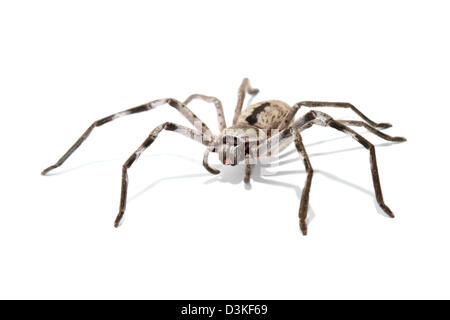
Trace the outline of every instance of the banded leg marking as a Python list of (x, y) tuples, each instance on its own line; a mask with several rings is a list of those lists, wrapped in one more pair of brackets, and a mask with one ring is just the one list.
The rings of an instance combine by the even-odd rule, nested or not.
[(129, 115), (151, 110), (161, 105), (168, 104), (176, 109), (195, 127), (204, 134), (214, 137), (207, 125), (203, 122), (190, 110), (182, 103), (175, 99), (169, 98), (165, 98), (152, 101), (148, 103), (116, 113), (93, 122), (83, 134), (55, 164), (47, 168), (40, 173), (45, 176), (50, 171), (62, 165), (80, 146), (89, 136), (95, 127), (99, 127), (118, 118)]
[(281, 131), (288, 127), (293, 120), (297, 112), (302, 106), (311, 108), (320, 107), (349, 108), (369, 124), (374, 127), (383, 128), (388, 128), (392, 126), (391, 124), (387, 123), (377, 123), (373, 121), (366, 116), (354, 106), (352, 104), (345, 102), (333, 102), (311, 101), (303, 101), (295, 104), (292, 109), (285, 118), (279, 128)]
[(295, 140), (294, 140), (296, 148), (303, 160), (305, 168), (307, 175), (301, 197), (299, 212), (300, 226), (301, 231), (303, 235), (307, 235), (307, 226), (306, 222), (307, 214), (309, 206), (309, 197), (312, 180), (313, 174), (313, 170), (307, 153), (305, 148), (303, 144), (301, 135), (298, 129), (294, 129), (295, 136)]
[(375, 148), (373, 144), (344, 124), (335, 120), (330, 116), (325, 113), (317, 111), (310, 111), (293, 123), (292, 126), (282, 131), (277, 135), (268, 140), (278, 141), (282, 142), (282, 141), (290, 138), (293, 134), (292, 130), (296, 130), (301, 131), (308, 128), (313, 124), (329, 127), (350, 135), (359, 143), (369, 150), (371, 171), (374, 189), (377, 202), (384, 212), (391, 217), (394, 217), (394, 215), (388, 206), (384, 202), (377, 165)]
[(116, 228), (119, 226), (124, 214), (126, 207), (127, 194), (128, 184), (128, 170), (139, 157), (155, 140), (159, 134), (162, 130), (173, 131), (181, 134), (196, 141), (200, 142), (208, 147), (212, 141), (207, 141), (203, 138), (203, 134), (195, 130), (170, 122), (166, 122), (156, 127), (144, 141), (141, 145), (127, 160), (122, 167), (122, 172), (121, 195), (120, 201), (119, 212), (116, 218), (114, 225)]
[(345, 125), (350, 126), (354, 126), (363, 127), (367, 129), (367, 130), (385, 140), (395, 142), (401, 142), (406, 141), (406, 138), (402, 137), (393, 137), (382, 132), (376, 129), (365, 122), (361, 121), (345, 120), (336, 120), (339, 122)]

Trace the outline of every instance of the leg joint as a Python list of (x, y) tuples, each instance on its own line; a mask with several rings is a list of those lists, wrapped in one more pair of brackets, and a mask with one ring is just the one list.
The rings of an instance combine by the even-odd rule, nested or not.
[(168, 130), (169, 131), (176, 131), (178, 128), (179, 127), (175, 124), (171, 122), (165, 122), (163, 125), (164, 129)]

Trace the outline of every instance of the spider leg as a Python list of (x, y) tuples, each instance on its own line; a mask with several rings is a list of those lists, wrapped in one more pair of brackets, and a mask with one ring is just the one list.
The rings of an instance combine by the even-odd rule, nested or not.
[[(314, 124), (332, 128), (350, 135), (357, 141), (367, 149), (369, 150), (371, 171), (375, 194), (377, 202), (384, 212), (391, 217), (394, 217), (394, 215), (388, 206), (384, 203), (378, 171), (375, 149), (374, 145), (367, 140), (362, 136), (354, 131), (345, 124), (335, 120), (330, 116), (322, 112), (316, 111), (310, 111), (296, 121), (289, 127), (268, 139), (264, 144), (256, 149), (255, 156), (263, 156), (267, 154), (267, 150), (271, 150), (285, 144), (293, 138), (297, 131), (300, 132), (310, 127)], [(302, 201), (301, 204), (300, 210), (304, 215), (306, 203), (306, 200), (304, 200), (302, 209)], [(302, 146), (298, 144), (298, 138), (296, 141), (297, 151), (300, 147), (300, 153), (302, 149)], [(310, 186), (305, 185), (304, 191), (309, 190)]]
[(382, 132), (376, 129), (365, 122), (361, 121), (345, 120), (336, 120), (339, 122), (345, 125), (350, 126), (354, 126), (363, 127), (365, 128), (372, 133), (380, 137), (385, 140), (389, 141), (398, 142), (406, 141), (406, 138), (402, 137), (393, 137)]
[(246, 155), (245, 160), (245, 172), (244, 181), (245, 183), (249, 183), (250, 181), (252, 170), (254, 166), (253, 162), (252, 164), (252, 157), (251, 159), (250, 155)]
[(299, 122), (304, 118), (299, 119), (297, 127), (293, 125), (268, 139), (256, 150), (256, 155), (260, 157), (266, 155), (270, 152), (274, 153), (275, 152), (279, 153), (283, 149), (291, 142), (294, 140), (295, 146), (299, 154), (303, 159), (304, 164), (307, 175), (301, 198), (299, 212), (300, 224), (300, 228), (303, 235), (307, 235), (307, 226), (306, 221), (309, 204), (309, 196), (313, 174), (313, 170), (310, 162), (309, 157), (303, 144), (300, 132), (300, 128), (307, 128), (311, 126), (315, 118), (308, 116), (303, 124)]
[(297, 150), (303, 159), (304, 164), (307, 175), (304, 187), (302, 192), (300, 205), (299, 212), (300, 224), (300, 228), (304, 236), (307, 234), (307, 228), (306, 219), (308, 210), (309, 202), (309, 197), (311, 185), (313, 174), (313, 170), (307, 153), (305, 148), (303, 144), (301, 135), (298, 129), (294, 129), (295, 140), (295, 145)]
[(252, 88), (248, 79), (249, 78), (244, 78), (238, 90), (238, 98), (233, 120), (233, 124), (234, 126), (237, 122), (242, 110), (243, 103), (245, 98), (245, 94), (247, 93), (251, 95), (256, 95), (259, 91), (259, 89), (253, 88)]
[(188, 105), (191, 101), (195, 99), (199, 99), (209, 103), (214, 103), (215, 107), (216, 107), (217, 117), (220, 131), (224, 130), (226, 127), (226, 122), (225, 118), (221, 101), (217, 98), (215, 97), (198, 94), (192, 94), (184, 101), (184, 105)]
[(115, 227), (119, 226), (124, 214), (126, 206), (128, 183), (128, 170), (132, 165), (139, 157), (154, 141), (162, 130), (174, 131), (185, 136), (201, 143), (207, 146), (211, 145), (211, 140), (205, 140), (204, 134), (192, 129), (171, 122), (167, 122), (158, 126), (154, 129), (151, 132), (141, 145), (125, 162), (122, 167), (122, 177), (121, 192), (119, 212), (114, 223)]
[(351, 104), (346, 102), (332, 102), (310, 101), (303, 101), (297, 103), (293, 106), (291, 111), (287, 114), (285, 118), (279, 127), (279, 130), (283, 130), (286, 129), (294, 118), (296, 113), (302, 106), (311, 108), (320, 107), (350, 108), (354, 112), (360, 117), (372, 126), (380, 128), (388, 128), (392, 126), (391, 124), (387, 123), (377, 123), (373, 121), (366, 116), (355, 107)]
[[(293, 127), (301, 131), (302, 131), (302, 128), (308, 128), (310, 123), (317, 124), (323, 126), (327, 126), (352, 136), (359, 143), (369, 150), (371, 171), (375, 194), (377, 202), (386, 214), (393, 218), (394, 215), (388, 206), (384, 202), (381, 187), (376, 158), (375, 146), (362, 136), (341, 122), (335, 120), (330, 116), (325, 113), (317, 111), (310, 111), (301, 118), (294, 122)], [(287, 130), (283, 130), (280, 134), (282, 134)]]
[(151, 110), (159, 106), (166, 104), (170, 105), (181, 113), (193, 126), (204, 134), (213, 137), (212, 133), (205, 123), (200, 120), (194, 113), (178, 100), (170, 98), (165, 98), (152, 101), (148, 103), (116, 113), (93, 122), (77, 141), (72, 146), (55, 164), (43, 170), (41, 174), (45, 175), (50, 171), (62, 165), (73, 152), (78, 149), (83, 142), (87, 139), (95, 127), (99, 127), (105, 124), (121, 117), (133, 114)]
[(211, 173), (216, 175), (220, 173), (220, 171), (210, 166), (208, 161), (209, 153), (212, 152), (212, 151), (214, 147), (209, 147), (211, 148), (207, 148), (205, 151), (203, 159), (203, 165), (206, 170)]

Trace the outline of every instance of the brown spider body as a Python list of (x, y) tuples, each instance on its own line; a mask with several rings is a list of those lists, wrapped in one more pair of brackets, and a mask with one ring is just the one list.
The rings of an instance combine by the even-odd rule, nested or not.
[[(219, 158), (222, 163), (226, 165), (236, 165), (244, 160), (249, 154), (249, 145), (257, 146), (265, 142), (266, 139), (271, 137), (275, 130), (279, 128), (283, 121), (292, 109), (287, 103), (277, 100), (267, 100), (261, 102), (255, 103), (244, 109), (233, 125), (224, 129), (218, 139), (222, 139), (222, 144), (212, 151), (219, 153)], [(247, 182), (249, 177), (245, 178)]]
[(286, 103), (281, 101), (275, 100), (269, 100), (253, 104), (242, 111), (241, 115), (239, 117), (236, 125), (249, 125), (258, 128), (267, 130), (272, 129), (277, 129), (280, 125), (283, 120), (289, 113), (293, 109)]
[[(139, 157), (154, 141), (162, 131), (172, 131), (201, 143), (207, 146), (203, 160), (203, 165), (210, 173), (217, 174), (221, 172), (208, 164), (208, 156), (210, 152), (217, 153), (221, 162), (225, 165), (234, 165), (245, 162), (245, 174), (244, 181), (248, 183), (256, 159), (279, 152), (293, 142), (299, 154), (303, 159), (307, 175), (301, 198), (299, 213), (301, 231), (305, 236), (307, 232), (306, 221), (313, 170), (307, 153), (302, 141), (301, 132), (315, 125), (332, 128), (349, 135), (369, 151), (372, 176), (376, 199), (381, 208), (390, 216), (394, 217), (393, 213), (384, 202), (379, 178), (374, 145), (359, 134), (351, 129), (350, 126), (364, 127), (370, 132), (386, 140), (399, 142), (407, 139), (400, 137), (393, 137), (381, 132), (376, 128), (389, 128), (390, 124), (373, 122), (351, 104), (343, 102), (329, 102), (307, 101), (298, 102), (291, 107), (287, 103), (276, 100), (268, 100), (253, 104), (241, 111), (246, 93), (253, 95), (257, 94), (258, 90), (251, 87), (248, 79), (244, 79), (238, 91), (238, 99), (232, 125), (227, 127), (221, 102), (218, 98), (197, 94), (191, 95), (183, 102), (171, 98), (155, 100), (143, 105), (116, 113), (93, 122), (83, 134), (65, 154), (53, 165), (42, 171), (43, 175), (63, 164), (66, 160), (88, 137), (95, 128), (127, 115), (148, 111), (163, 105), (171, 106), (178, 111), (193, 125), (195, 129), (190, 128), (170, 122), (166, 122), (156, 127), (133, 154), (126, 160), (122, 167), (122, 183), (119, 212), (115, 221), (115, 227), (119, 226), (125, 211), (128, 185), (128, 170)], [(216, 137), (204, 122), (203, 122), (186, 106), (195, 99), (200, 99), (214, 104), (216, 108), (220, 134)], [(345, 120), (336, 120), (327, 114), (319, 111), (310, 111), (295, 120), (295, 115), (301, 107), (315, 108), (320, 107), (349, 108), (365, 121)]]

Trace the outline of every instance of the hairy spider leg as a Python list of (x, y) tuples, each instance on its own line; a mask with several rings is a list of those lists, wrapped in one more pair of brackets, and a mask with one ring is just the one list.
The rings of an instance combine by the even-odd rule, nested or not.
[(191, 101), (195, 99), (199, 99), (209, 103), (214, 103), (216, 110), (219, 127), (219, 130), (222, 131), (227, 128), (222, 104), (220, 100), (217, 98), (212, 96), (208, 96), (200, 94), (191, 94), (183, 103), (187, 106)]
[(176, 132), (196, 141), (208, 146), (213, 142), (206, 139), (208, 137), (204, 137), (204, 133), (170, 122), (166, 122), (153, 129), (149, 135), (140, 146), (125, 162), (122, 167), (122, 176), (121, 193), (119, 211), (114, 224), (116, 228), (119, 226), (124, 214), (126, 206), (128, 183), (128, 170), (132, 165), (139, 157), (154, 141), (162, 130), (172, 131)]
[(362, 136), (347, 126), (335, 120), (330, 116), (325, 113), (317, 111), (310, 111), (301, 119), (293, 124), (293, 127), (297, 128), (301, 131), (302, 125), (306, 122), (311, 122), (315, 124), (335, 129), (344, 133), (350, 135), (359, 143), (365, 147), (369, 151), (370, 157), (370, 162), (372, 177), (375, 193), (376, 199), (379, 205), (383, 210), (386, 214), (393, 218), (394, 215), (388, 206), (384, 203), (378, 170), (376, 158), (375, 146)]
[(83, 142), (87, 139), (95, 127), (99, 127), (105, 124), (121, 117), (133, 114), (151, 110), (159, 106), (167, 104), (173, 107), (177, 110), (195, 127), (203, 133), (212, 137), (214, 136), (205, 123), (198, 118), (194, 113), (178, 100), (170, 98), (165, 98), (152, 101), (148, 103), (132, 108), (119, 112), (93, 122), (77, 141), (72, 146), (55, 164), (47, 168), (40, 173), (45, 176), (50, 171), (62, 165), (73, 152), (78, 149)]
[(355, 107), (351, 104), (346, 102), (332, 102), (310, 101), (303, 101), (295, 104), (292, 109), (289, 113), (285, 118), (279, 128), (281, 130), (286, 129), (294, 118), (296, 113), (302, 106), (311, 108), (320, 107), (348, 108), (349, 108), (354, 112), (360, 117), (372, 126), (380, 128), (388, 128), (392, 126), (391, 124), (387, 123), (377, 123), (373, 121), (366, 116)]
[(361, 121), (347, 120), (335, 120), (345, 125), (350, 126), (354, 126), (363, 127), (367, 129), (370, 132), (376, 135), (385, 140), (395, 142), (401, 142), (406, 141), (406, 138), (402, 137), (393, 137), (378, 130), (371, 126), (365, 122)]
[[(363, 137), (344, 124), (346, 120), (340, 121), (335, 120), (330, 116), (325, 113), (318, 111), (310, 111), (297, 120), (289, 127), (267, 140), (266, 149), (262, 145), (258, 149), (257, 154), (260, 155), (266, 154), (270, 150), (291, 140), (294, 134), (297, 149), (301, 154), (304, 160), (307, 156), (306, 151), (299, 142), (301, 142), (296, 133), (311, 127), (312, 124), (319, 125), (332, 128), (352, 136), (359, 143), (369, 150), (371, 171), (376, 200), (379, 205), (387, 215), (393, 218), (394, 215), (388, 206), (384, 203), (376, 159), (375, 146)], [(309, 177), (311, 174), (311, 178), (307, 177), (303, 192), (299, 211), (300, 221), (300, 226), (303, 234), (306, 234), (306, 223), (307, 203), (309, 199), (310, 183), (309, 179), (312, 180), (312, 168), (309, 162), (304, 164)], [(374, 128), (372, 132), (387, 140), (394, 141), (404, 141), (406, 138), (398, 137), (393, 137), (383, 134)], [(354, 123), (350, 123), (350, 125), (360, 125)], [(306, 157), (302, 152), (303, 149), (305, 151)]]
[(259, 89), (253, 88), (252, 88), (248, 79), (249, 78), (244, 78), (238, 90), (238, 98), (236, 106), (232, 124), (235, 125), (237, 122), (242, 110), (243, 102), (244, 104), (245, 94), (247, 93), (251, 95), (256, 95), (259, 91)]

